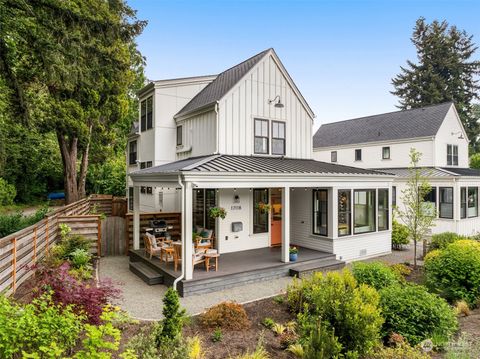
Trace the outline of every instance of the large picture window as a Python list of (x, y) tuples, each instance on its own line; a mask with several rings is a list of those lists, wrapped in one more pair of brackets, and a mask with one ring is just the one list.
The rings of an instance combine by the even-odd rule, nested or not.
[(254, 153), (259, 154), (269, 154), (269, 121), (261, 119), (255, 119), (254, 126)]
[(478, 187), (468, 187), (468, 191), (467, 204), (468, 208), (467, 209), (467, 215), (469, 218), (478, 216)]
[(351, 234), (351, 190), (339, 190), (338, 193), (338, 236), (346, 236)]
[(215, 230), (215, 219), (209, 216), (209, 212), (211, 208), (216, 206), (216, 189), (194, 189), (193, 204), (193, 225), (197, 227), (205, 228), (211, 230)]
[(454, 208), (453, 204), (454, 198), (453, 191), (453, 187), (440, 187), (439, 192), (439, 218), (453, 219), (453, 208)]
[(458, 165), (458, 146), (456, 145), (449, 145), (451, 144), (447, 145), (447, 165), (459, 166)]
[(137, 158), (137, 141), (131, 141), (129, 144), (129, 164), (132, 165), (136, 164)]
[(324, 189), (319, 189), (317, 190), (313, 190), (313, 233), (317, 235), (328, 236), (328, 190)]
[(378, 189), (378, 230), (380, 231), (389, 229), (389, 196), (388, 189)]
[(253, 192), (253, 233), (265, 233), (269, 231), (268, 226), (269, 212), (263, 209), (263, 205), (269, 203), (269, 193), (267, 189), (254, 189)]
[(272, 121), (272, 154), (277, 155), (285, 155), (285, 123), (283, 122), (276, 121)]
[(424, 211), (431, 216), (436, 216), (437, 202), (437, 188), (432, 186), (430, 192), (425, 195), (423, 199), (424, 206), (423, 207)]
[(366, 233), (375, 231), (375, 190), (354, 190), (354, 234)]

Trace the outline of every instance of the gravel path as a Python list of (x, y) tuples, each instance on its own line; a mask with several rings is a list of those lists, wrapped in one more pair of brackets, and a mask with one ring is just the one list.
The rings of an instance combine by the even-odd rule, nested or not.
[[(162, 300), (167, 287), (163, 285), (150, 286), (145, 283), (129, 270), (129, 258), (126, 256), (102, 257), (99, 264), (99, 278), (110, 278), (119, 285), (123, 293), (123, 299), (117, 303), (133, 317), (140, 320), (162, 320)], [(226, 300), (235, 301), (242, 304), (277, 295), (284, 292), (292, 277), (285, 277), (246, 285), (211, 293), (192, 296), (180, 299), (181, 304), (186, 310), (189, 315), (199, 314), (207, 308)], [(389, 263), (413, 262), (413, 245), (409, 245), (405, 250), (395, 251), (388, 255), (373, 258), (366, 261), (383, 261)], [(417, 247), (417, 251), (420, 256), (422, 252), (421, 244)]]

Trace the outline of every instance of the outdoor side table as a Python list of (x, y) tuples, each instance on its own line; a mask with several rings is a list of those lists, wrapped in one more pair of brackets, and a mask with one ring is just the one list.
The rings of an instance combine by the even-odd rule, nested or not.
[[(213, 264), (216, 272), (218, 269), (218, 259), (220, 255), (217, 253), (208, 253), (208, 252), (204, 254), (206, 265), (206, 271), (208, 272), (210, 268), (211, 264), (212, 266)], [(212, 265), (210, 262), (211, 258), (215, 260), (214, 265), (212, 262)]]

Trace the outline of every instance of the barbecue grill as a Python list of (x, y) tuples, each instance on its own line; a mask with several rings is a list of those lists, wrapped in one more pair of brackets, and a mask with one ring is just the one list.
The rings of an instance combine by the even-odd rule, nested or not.
[(169, 230), (173, 229), (173, 226), (169, 225), (168, 225), (166, 221), (162, 219), (155, 219), (150, 221), (150, 227), (147, 231), (154, 235), (156, 236), (154, 237), (162, 237), (169, 238), (171, 237), (167, 230)]

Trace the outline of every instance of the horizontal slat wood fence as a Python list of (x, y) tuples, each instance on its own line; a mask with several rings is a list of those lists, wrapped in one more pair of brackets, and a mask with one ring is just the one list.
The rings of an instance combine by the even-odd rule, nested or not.
[[(169, 230), (168, 231), (174, 240), (181, 240), (181, 213), (177, 212), (154, 212), (150, 213), (140, 213), (140, 232), (143, 233), (146, 228), (150, 227), (150, 220), (157, 219), (162, 219), (166, 221), (168, 226), (169, 225), (173, 226), (173, 229)], [(129, 213), (126, 216), (126, 242), (125, 249), (127, 255), (129, 250), (133, 247), (133, 214)], [(140, 243), (140, 246), (143, 247), (143, 243)]]
[[(111, 196), (92, 196), (55, 210), (47, 214), (46, 218), (29, 227), (25, 228), (6, 237), (0, 238), (0, 292), (12, 293), (20, 285), (32, 275), (30, 267), (47, 254), (52, 245), (60, 239), (59, 228), (59, 223), (67, 223), (72, 229), (72, 233), (84, 235), (92, 241), (92, 253), (101, 255), (101, 222), (100, 213), (111, 213), (115, 202), (121, 203), (123, 199), (116, 199)], [(98, 214), (93, 215), (89, 214), (94, 205)]]

